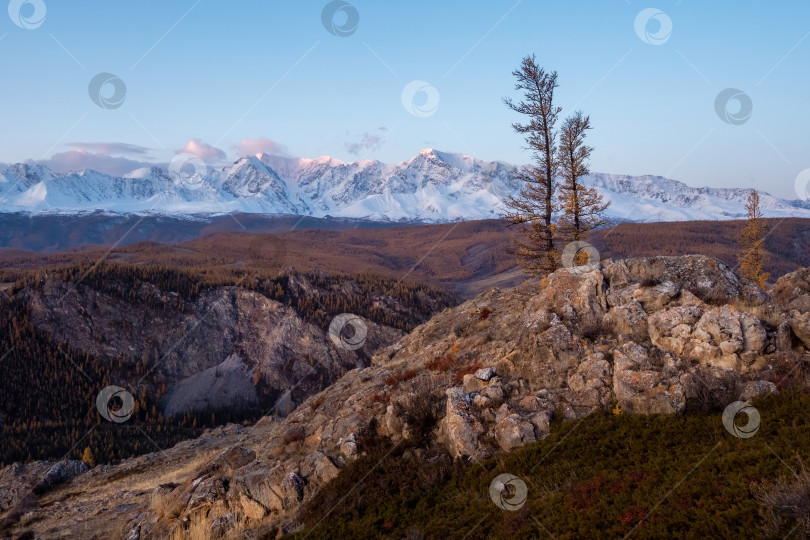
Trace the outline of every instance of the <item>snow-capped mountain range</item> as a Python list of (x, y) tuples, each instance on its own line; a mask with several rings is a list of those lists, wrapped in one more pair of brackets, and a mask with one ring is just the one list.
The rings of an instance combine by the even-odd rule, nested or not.
[[(175, 172), (160, 167), (142, 168), (120, 178), (89, 170), (59, 175), (39, 164), (14, 164), (0, 172), (0, 212), (77, 214), (94, 211), (167, 215), (186, 215), (244, 213), (289, 214), (361, 218), (384, 221), (415, 221), (438, 222), (494, 218), (504, 210), (503, 199), (519, 190), (515, 166), (501, 162), (487, 162), (463, 155), (427, 149), (407, 161), (388, 165), (372, 159), (347, 163), (327, 156), (316, 159), (298, 159), (267, 155), (247, 156), (217, 171), (201, 167), (197, 159), (197, 171), (190, 166)], [(592, 173), (584, 183), (594, 186), (612, 203), (607, 212), (609, 219), (639, 221), (663, 221), (731, 219), (744, 217), (748, 189), (692, 188), (678, 181), (656, 176), (633, 176)], [(810, 217), (810, 206), (804, 201), (787, 201), (761, 192), (762, 213), (768, 217)]]

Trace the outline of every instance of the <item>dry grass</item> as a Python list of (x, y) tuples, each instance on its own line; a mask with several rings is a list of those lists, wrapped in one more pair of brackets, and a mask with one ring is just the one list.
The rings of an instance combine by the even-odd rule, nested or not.
[(178, 495), (174, 490), (180, 484), (163, 484), (154, 490), (151, 495), (150, 504), (151, 509), (160, 516), (178, 516), (182, 510), (182, 501)]
[(323, 394), (318, 396), (313, 399), (309, 406), (312, 411), (314, 411), (320, 407), (324, 402), (326, 398), (325, 394)]
[(785, 312), (771, 304), (757, 303), (748, 302), (742, 299), (733, 299), (730, 304), (736, 309), (740, 311), (744, 311), (752, 314), (774, 329), (787, 319)]
[(758, 486), (754, 490), (754, 498), (763, 506), (767, 519), (769, 532), (777, 536), (781, 536), (780, 531), (795, 524), (797, 538), (806, 538), (810, 532), (810, 472), (801, 459), (797, 454), (799, 468), (793, 477), (781, 478), (769, 485)]
[(415, 369), (409, 369), (401, 371), (392, 374), (387, 377), (384, 382), (388, 386), (395, 386), (400, 383), (411, 379), (415, 377), (419, 372)]
[(438, 356), (432, 360), (429, 361), (425, 364), (428, 370), (440, 372), (445, 372), (456, 367), (458, 363), (458, 361), (455, 356), (461, 346), (457, 343), (455, 343), (447, 354)]

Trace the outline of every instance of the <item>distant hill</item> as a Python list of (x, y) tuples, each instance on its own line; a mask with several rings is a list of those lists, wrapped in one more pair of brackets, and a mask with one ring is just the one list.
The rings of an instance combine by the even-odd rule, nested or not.
[[(378, 223), (306, 218), (298, 227), (322, 227), (289, 231), (301, 218), (273, 218), (243, 215), (236, 217), (248, 231), (271, 231), (273, 235), (222, 230), (238, 226), (230, 216), (211, 224), (174, 221), (169, 218), (147, 218), (147, 230), (161, 230), (161, 242), (143, 242), (107, 251), (115, 236), (109, 233), (99, 245), (50, 253), (37, 253), (16, 249), (0, 250), (0, 269), (5, 269), (5, 280), (12, 279), (16, 270), (85, 261), (91, 264), (103, 256), (113, 261), (142, 265), (159, 265), (210, 271), (216, 268), (229, 272), (272, 273), (290, 265), (300, 271), (321, 270), (351, 274), (368, 272), (399, 280), (420, 281), (449, 290), (455, 289), (462, 298), (469, 298), (491, 286), (514, 287), (524, 279), (510, 252), (510, 239), (514, 232), (497, 219), (446, 224), (379, 227)], [(595, 232), (591, 240), (603, 258), (621, 258), (639, 256), (699, 254), (716, 257), (734, 269), (736, 265), (737, 239), (743, 221), (697, 221), (699, 222), (622, 224)], [(773, 280), (786, 273), (810, 264), (810, 219), (767, 219), (770, 231), (765, 243), (770, 256), (766, 268)], [(173, 228), (178, 239), (204, 233), (200, 238), (171, 243), (167, 238)], [(116, 225), (116, 232), (121, 234), (134, 225), (129, 217)], [(66, 234), (65, 228), (53, 217), (53, 235)]]
[[(744, 221), (692, 221), (686, 222), (652, 223), (626, 223), (598, 231), (592, 236), (592, 241), (604, 257), (622, 258), (643, 256), (699, 254), (715, 257), (734, 268), (737, 264), (738, 245), (737, 239)], [(768, 233), (765, 246), (770, 256), (765, 269), (771, 273), (772, 280), (796, 269), (810, 265), (810, 219), (787, 219), (768, 219)]]

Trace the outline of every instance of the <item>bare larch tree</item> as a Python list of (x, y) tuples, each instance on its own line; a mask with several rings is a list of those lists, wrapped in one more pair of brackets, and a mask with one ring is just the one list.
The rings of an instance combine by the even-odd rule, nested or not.
[(534, 55), (523, 58), (520, 68), (512, 72), (516, 79), (515, 89), (523, 92), (523, 99), (517, 103), (506, 97), (503, 102), (512, 110), (526, 116), (526, 123), (516, 123), (512, 125), (516, 132), (523, 134), (533, 157), (534, 164), (519, 173), (524, 185), (517, 196), (509, 197), (505, 202), (508, 209), (504, 217), (510, 225), (522, 225), (525, 233), (524, 238), (513, 239), (518, 263), (532, 275), (548, 274), (557, 268), (560, 257), (554, 243), (556, 227), (553, 221), (556, 208), (555, 199), (555, 176), (558, 166), (556, 140), (556, 125), (561, 108), (554, 105), (554, 92), (558, 85), (556, 71), (548, 73), (536, 63)]

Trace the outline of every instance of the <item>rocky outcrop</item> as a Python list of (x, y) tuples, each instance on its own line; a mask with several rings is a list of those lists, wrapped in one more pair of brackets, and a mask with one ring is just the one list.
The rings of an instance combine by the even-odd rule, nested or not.
[[(712, 303), (730, 302), (744, 298), (756, 302), (764, 302), (767, 296), (751, 283), (740, 279), (727, 267), (715, 259), (703, 256), (686, 256), (684, 257), (653, 257), (622, 260), (605, 266), (603, 272), (610, 284), (611, 292), (620, 292), (629, 286), (634, 290), (638, 288), (657, 289), (659, 285), (668, 281), (674, 283), (680, 290), (685, 289), (699, 298)], [(660, 308), (660, 304), (651, 308)]]
[(810, 312), (805, 312), (803, 313), (793, 309), (788, 316), (787, 322), (794, 335), (807, 347), (810, 347)]
[(0, 470), (0, 514), (13, 509), (34, 496), (41, 496), (56, 486), (88, 470), (88, 466), (81, 461), (67, 460), (54, 463), (43, 461), (37, 461), (26, 464), (15, 463), (10, 466)]
[(801, 313), (805, 313), (810, 312), (810, 268), (803, 268), (796, 271), (786, 274), (779, 278), (769, 291), (770, 296), (773, 300), (782, 310), (787, 311), (795, 310)]
[[(543, 439), (549, 432), (552, 414), (573, 420), (603, 409), (635, 414), (673, 414), (685, 411), (698, 399), (722, 387), (733, 402), (778, 390), (770, 379), (805, 353), (799, 321), (807, 311), (788, 316), (777, 302), (711, 258), (699, 257), (659, 257), (606, 263), (592, 272), (557, 271), (542, 286), (489, 291), (457, 307), (443, 311), (391, 346), (378, 348), (368, 367), (352, 369), (323, 392), (310, 397), (281, 421), (267, 417), (248, 428), (233, 426), (209, 431), (199, 439), (110, 467), (98, 467), (71, 480), (70, 489), (53, 488), (16, 531), (77, 530), (76, 519), (100, 536), (121, 537), (136, 531), (141, 537), (208, 538), (244, 531), (246, 535), (295, 527), (295, 513), (344, 467), (363, 454), (363, 440), (371, 430), (396, 442), (417, 441), (458, 459), (478, 459)], [(438, 411), (424, 441), (420, 430), (434, 400)], [(108, 500), (104, 493), (116, 493), (117, 500)]]
[(657, 313), (650, 317), (649, 324), (650, 335), (653, 345), (695, 362), (730, 370), (745, 371), (761, 356), (767, 344), (767, 332), (757, 317), (729, 306), (708, 309), (697, 306), (678, 306)]
[(657, 354), (638, 344), (630, 342), (622, 345), (620, 349), (613, 350), (614, 364), (613, 389), (617, 406), (623, 411), (642, 414), (670, 414), (683, 411), (686, 404), (684, 388), (680, 378), (684, 371), (684, 361), (665, 353)]
[(445, 416), (441, 423), (440, 437), (448, 451), (453, 457), (470, 456), (475, 456), (479, 453), (477, 440), (484, 432), (483, 426), (477, 417), (472, 411), (473, 399), (461, 387), (453, 387), (446, 390), (447, 398)]
[[(785, 275), (778, 279), (769, 292), (775, 304), (786, 313), (785, 322), (794, 336), (799, 339), (805, 347), (810, 347), (810, 268), (805, 268)], [(783, 331), (782, 341), (788, 340)], [(784, 342), (783, 346), (788, 344)]]

